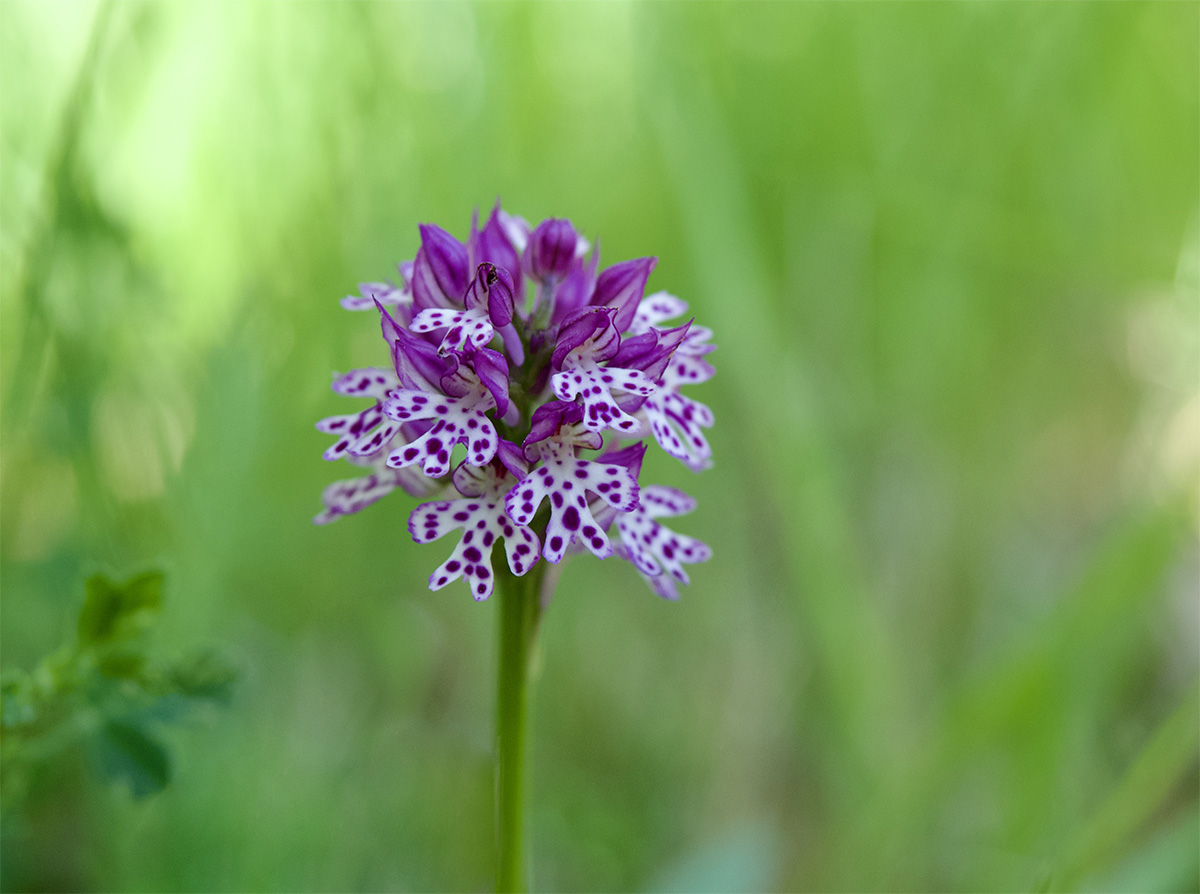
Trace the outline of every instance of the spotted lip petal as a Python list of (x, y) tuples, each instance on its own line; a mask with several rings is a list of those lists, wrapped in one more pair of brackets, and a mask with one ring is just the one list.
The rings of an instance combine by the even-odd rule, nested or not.
[(605, 532), (593, 516), (588, 505), (587, 493), (591, 492), (615, 508), (627, 511), (637, 505), (638, 487), (635, 477), (623, 465), (602, 463), (575, 458), (566, 450), (549, 455), (543, 464), (509, 492), (505, 504), (510, 518), (518, 524), (529, 524), (543, 501), (549, 498), (551, 514), (544, 533), (543, 558), (552, 563), (561, 562), (569, 545), (577, 540), (602, 560), (612, 555), (612, 546)]
[(610, 428), (625, 434), (635, 433), (640, 427), (639, 421), (619, 407), (611, 391), (618, 390), (643, 397), (653, 394), (658, 386), (642, 371), (599, 366), (590, 361), (583, 359), (551, 377), (552, 389), (559, 400), (568, 401), (580, 396), (583, 402), (583, 425), (591, 431), (600, 432)]
[(340, 304), (344, 309), (355, 311), (369, 310), (375, 307), (376, 303), (393, 307), (410, 305), (412, 301), (411, 290), (406, 287), (399, 287), (389, 282), (367, 282), (359, 284), (359, 295), (348, 295), (341, 299)]
[(449, 473), (451, 452), (457, 443), (467, 446), (467, 462), (480, 467), (491, 461), (497, 452), (499, 439), (492, 422), (485, 413), (494, 406), (494, 401), (487, 389), (480, 389), (463, 397), (453, 397), (408, 389), (396, 389), (383, 405), (386, 415), (399, 422), (434, 420), (433, 426), (425, 433), (407, 445), (390, 453), (386, 462), (392, 468), (403, 468), (421, 461), (426, 476), (440, 477)]
[(376, 368), (353, 370), (335, 378), (332, 387), (335, 392), (349, 397), (369, 397), (375, 399), (375, 404), (357, 413), (328, 417), (319, 421), (315, 426), (321, 432), (338, 435), (338, 440), (323, 452), (323, 458), (332, 461), (342, 458), (373, 456), (391, 445), (401, 427), (384, 416), (382, 403), (388, 393), (400, 384), (398, 378), (391, 370)]
[[(691, 511), (695, 506), (695, 501), (682, 491), (658, 485), (651, 485), (642, 489), (639, 509), (617, 515), (616, 523), (621, 540), (623, 557), (631, 561), (643, 576), (651, 578), (665, 575), (684, 585), (689, 584), (689, 578), (682, 563), (693, 564), (711, 559), (711, 549), (701, 541), (672, 531), (659, 523), (658, 518), (681, 515)], [(664, 596), (664, 589), (674, 594), (674, 587), (662, 588), (655, 586), (655, 591)], [(672, 594), (664, 598), (676, 598)]]
[(324, 510), (312, 519), (317, 524), (328, 524), (343, 516), (356, 513), (378, 501), (398, 487), (414, 495), (420, 495), (420, 476), (411, 471), (385, 468), (377, 469), (366, 476), (334, 482), (325, 488), (321, 497)]
[(416, 543), (429, 543), (456, 529), (464, 531), (462, 537), (450, 557), (437, 568), (429, 578), (430, 589), (436, 590), (461, 577), (466, 580), (474, 598), (481, 601), (490, 597), (494, 587), (494, 575), (491, 562), (492, 546), (497, 539), (503, 538), (510, 570), (517, 576), (525, 575), (536, 563), (540, 545), (535, 534), (527, 527), (516, 524), (506, 515), (502, 492), (516, 480), (510, 477), (503, 478), (492, 474), (479, 496), (425, 504), (417, 507), (410, 515), (408, 529)]

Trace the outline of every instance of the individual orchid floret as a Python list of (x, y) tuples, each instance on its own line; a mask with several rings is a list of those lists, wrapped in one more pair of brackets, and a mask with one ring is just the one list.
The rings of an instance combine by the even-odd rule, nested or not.
[[(691, 325), (671, 356), (670, 361), (661, 375), (660, 388), (643, 403), (642, 410), (659, 445), (669, 454), (679, 459), (693, 471), (700, 471), (711, 465), (712, 451), (702, 430), (715, 424), (713, 414), (706, 405), (680, 393), (683, 386), (707, 381), (715, 371), (704, 357), (716, 348), (709, 341), (712, 332), (705, 327)], [(630, 328), (640, 333), (629, 340), (644, 338), (647, 333), (672, 331), (657, 328), (657, 324), (686, 312), (687, 304), (669, 293), (661, 292), (646, 297), (640, 305)]]
[[(521, 266), (521, 252), (528, 235), (528, 229), (521, 235), (512, 233), (503, 221), (505, 216), (497, 203), (482, 229), (477, 228), (477, 215), (473, 218), (471, 232), (467, 245), (470, 269), (477, 269), (479, 264), (490, 263), (507, 271), (512, 276), (512, 290), (515, 298), (519, 301), (523, 294), (523, 280)], [(519, 235), (522, 244), (517, 244), (514, 235)]]
[(449, 308), (426, 308), (415, 315), (409, 327), (412, 332), (423, 333), (443, 329), (448, 330), (437, 351), (444, 355), (452, 351), (463, 351), (469, 344), (473, 350), (487, 345), (493, 338), (496, 328), (506, 326), (511, 322), (514, 311), (514, 291), (512, 278), (506, 269), (487, 263), (479, 264), (476, 275), (465, 292), (465, 311)]
[[(348, 295), (339, 302), (344, 309), (356, 311), (375, 309), (376, 304), (393, 307), (410, 305), (412, 301), (412, 293), (406, 281), (405, 286), (397, 286), (389, 282), (365, 282), (359, 284), (359, 295)], [(411, 269), (411, 264), (407, 266)]]
[(682, 565), (707, 561), (711, 556), (711, 549), (701, 541), (675, 532), (661, 525), (656, 519), (686, 514), (694, 509), (696, 504), (693, 498), (679, 490), (659, 485), (651, 485), (641, 489), (638, 509), (616, 515), (616, 525), (620, 535), (620, 552), (649, 580), (665, 577), (666, 581), (655, 581), (651, 585), (659, 595), (669, 599), (678, 598), (674, 581), (686, 585), (690, 580)]
[[(529, 524), (543, 501), (549, 499), (551, 506), (543, 540), (543, 558), (552, 563), (560, 562), (571, 544), (577, 540), (599, 558), (612, 556), (612, 547), (603, 529), (593, 516), (589, 507), (587, 494), (591, 492), (619, 511), (630, 511), (638, 505), (638, 487), (635, 474), (623, 465), (585, 460), (575, 456), (575, 448), (581, 444), (595, 444), (595, 434), (582, 426), (578, 420), (582, 416), (576, 404), (551, 404), (541, 408), (559, 416), (558, 432), (535, 443), (544, 463), (509, 493), (505, 501), (509, 517), (518, 524)], [(531, 445), (527, 442), (526, 455)]]
[(680, 380), (676, 367), (672, 364), (664, 375), (662, 388), (644, 402), (642, 410), (650, 424), (655, 439), (666, 452), (680, 460), (693, 471), (702, 471), (711, 465), (712, 451), (702, 430), (714, 425), (714, 417), (709, 407), (679, 392)]
[(413, 469), (392, 469), (378, 463), (378, 467), (365, 476), (334, 482), (324, 489), (321, 498), (324, 510), (313, 518), (316, 524), (328, 524), (343, 516), (356, 513), (379, 500), (398, 488), (414, 496), (421, 496), (428, 490), (429, 480)]
[(654, 393), (658, 385), (643, 371), (599, 365), (615, 355), (620, 347), (620, 338), (613, 324), (614, 310), (607, 308), (587, 308), (577, 314), (563, 325), (552, 359), (552, 366), (561, 370), (552, 376), (551, 383), (555, 396), (564, 401), (570, 401), (580, 396), (583, 402), (583, 425), (595, 433), (610, 428), (626, 434), (636, 432), (640, 427), (638, 419), (620, 409), (611, 392), (620, 391), (644, 397)]
[(461, 465), (454, 473), (453, 482), (465, 498), (419, 505), (410, 515), (408, 529), (416, 543), (429, 543), (456, 529), (464, 531), (461, 539), (449, 558), (438, 567), (429, 578), (430, 589), (436, 590), (461, 577), (466, 581), (474, 599), (486, 600), (494, 590), (494, 574), (492, 566), (492, 546), (497, 539), (503, 538), (509, 566), (514, 575), (522, 576), (537, 562), (540, 545), (536, 536), (528, 527), (513, 522), (505, 512), (504, 496), (517, 482), (517, 478), (499, 463), (491, 463), (479, 469)]
[(451, 453), (455, 445), (461, 443), (467, 447), (467, 462), (475, 466), (482, 466), (491, 461), (497, 451), (499, 439), (492, 421), (486, 414), (497, 406), (492, 392), (476, 373), (465, 366), (459, 366), (454, 375), (442, 377), (445, 384), (454, 383), (455, 394), (439, 393), (403, 388), (392, 391), (383, 405), (384, 413), (397, 422), (433, 421), (432, 427), (414, 441), (390, 453), (386, 460), (391, 468), (403, 468), (421, 461), (426, 475), (439, 478), (449, 472)]
[(400, 429), (400, 424), (385, 417), (382, 405), (388, 393), (400, 384), (398, 377), (391, 370), (374, 368), (353, 371), (335, 379), (332, 386), (335, 392), (346, 396), (375, 398), (376, 403), (358, 413), (329, 417), (317, 422), (318, 431), (338, 435), (338, 440), (322, 454), (326, 460), (335, 460), (348, 455), (364, 457), (378, 453), (391, 441)]

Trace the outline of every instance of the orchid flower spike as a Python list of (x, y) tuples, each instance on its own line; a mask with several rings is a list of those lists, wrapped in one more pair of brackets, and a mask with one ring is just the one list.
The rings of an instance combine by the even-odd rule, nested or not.
[(474, 219), (466, 242), (435, 225), (422, 225), (416, 257), (397, 266), (397, 282), (365, 282), (340, 302), (347, 310), (376, 310), (384, 341), (384, 365), (359, 369), (334, 378), (334, 392), (371, 403), (319, 421), (316, 428), (335, 437), (323, 458), (361, 466), (367, 474), (327, 486), (318, 525), (359, 512), (398, 488), (429, 500), (413, 509), (407, 529), (417, 543), (429, 543), (457, 530), (459, 542), (428, 578), (432, 590), (462, 579), (477, 601), (492, 595), (498, 561), (519, 577), (543, 560), (552, 564), (586, 550), (601, 559), (615, 556), (631, 564), (656, 594), (672, 600), (690, 579), (683, 567), (711, 557), (708, 545), (662, 526), (660, 519), (690, 512), (696, 501), (678, 489), (638, 482), (647, 446), (655, 444), (694, 472), (710, 467), (713, 453), (703, 431), (713, 425), (713, 412), (682, 390), (713, 377), (711, 331), (685, 318), (688, 305), (668, 292), (644, 293), (656, 258), (629, 259), (600, 270), (597, 252), (566, 218), (549, 218), (534, 227), (496, 205), (482, 227)]

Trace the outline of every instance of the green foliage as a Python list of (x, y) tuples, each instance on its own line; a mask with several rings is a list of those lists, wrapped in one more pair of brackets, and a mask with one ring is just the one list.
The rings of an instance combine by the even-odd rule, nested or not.
[(2, 688), (2, 727), (0, 731), (1, 790), (6, 829), (18, 822), (36, 779), (75, 748), (83, 751), (106, 778), (123, 781), (138, 798), (161, 791), (172, 778), (169, 754), (157, 736), (165, 718), (176, 716), (189, 704), (201, 701), (228, 703), (234, 681), (233, 670), (209, 653), (199, 653), (166, 663), (152, 661), (150, 636), (159, 619), (163, 601), (163, 574), (148, 571), (119, 584), (100, 573), (87, 578), (74, 639), (43, 660), (32, 672), (5, 670)]

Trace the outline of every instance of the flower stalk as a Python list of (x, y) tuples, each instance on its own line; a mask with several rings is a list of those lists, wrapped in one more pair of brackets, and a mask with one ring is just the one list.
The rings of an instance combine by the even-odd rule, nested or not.
[(525, 778), (534, 648), (540, 620), (539, 589), (545, 565), (540, 564), (522, 578), (510, 573), (501, 558), (496, 560), (499, 609), (497, 621), (497, 672), (495, 789), (496, 889), (499, 894), (527, 891), (525, 861)]

